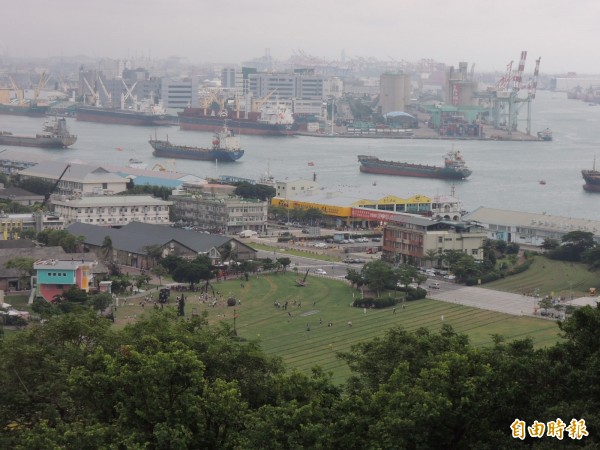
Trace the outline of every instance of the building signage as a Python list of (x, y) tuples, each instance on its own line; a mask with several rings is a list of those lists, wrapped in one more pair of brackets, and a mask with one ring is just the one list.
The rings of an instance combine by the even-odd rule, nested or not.
[(369, 220), (383, 221), (387, 221), (394, 218), (399, 215), (389, 212), (373, 210), (357, 208), (352, 208), (352, 218), (357, 218)]

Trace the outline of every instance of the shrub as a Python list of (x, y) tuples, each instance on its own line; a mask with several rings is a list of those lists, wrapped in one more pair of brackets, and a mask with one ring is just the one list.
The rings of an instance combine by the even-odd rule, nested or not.
[(398, 298), (386, 297), (388, 298), (370, 298), (358, 299), (354, 300), (352, 306), (359, 308), (371, 308), (380, 309), (385, 308), (396, 305), (399, 300)]
[(428, 292), (424, 289), (419, 287), (415, 289), (416, 288), (410, 288), (409, 286), (406, 296), (406, 300), (409, 301), (422, 299), (426, 297), (427, 293)]
[(521, 264), (513, 267), (507, 271), (508, 276), (509, 275), (513, 275), (524, 272), (525, 271), (531, 266), (532, 260), (533, 259), (528, 259)]

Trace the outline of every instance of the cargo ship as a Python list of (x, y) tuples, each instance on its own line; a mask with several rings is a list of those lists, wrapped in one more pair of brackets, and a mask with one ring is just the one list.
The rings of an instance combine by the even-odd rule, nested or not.
[(141, 126), (164, 126), (169, 125), (169, 121), (163, 109), (154, 104), (146, 108), (121, 109), (89, 106), (79, 106), (76, 110), (76, 120), (81, 121)]
[(33, 117), (42, 117), (46, 116), (49, 106), (32, 103), (30, 104), (21, 105), (13, 104), (0, 104), (0, 114), (9, 115), (15, 115)]
[(585, 169), (581, 171), (585, 184), (583, 185), (583, 189), (589, 192), (600, 192), (600, 171), (595, 170), (595, 157), (594, 160), (593, 167), (590, 171)]
[(447, 179), (465, 179), (470, 176), (472, 172), (467, 168), (460, 152), (452, 150), (445, 157), (445, 163), (444, 167), (408, 163), (404, 162), (384, 161), (375, 156), (359, 155), (358, 159), (361, 164), (360, 171), (362, 172), (389, 175), (432, 178)]
[(244, 153), (240, 146), (240, 141), (239, 137), (233, 135), (233, 132), (224, 125), (222, 129), (213, 136), (212, 147), (208, 148), (175, 145), (166, 140), (151, 139), (149, 143), (154, 148), (153, 155), (163, 157), (210, 161), (229, 162), (236, 161), (242, 157)]
[(180, 129), (185, 130), (209, 131), (214, 132), (222, 128), (226, 120), (229, 127), (239, 134), (283, 136), (296, 134), (298, 127), (291, 113), (285, 106), (278, 106), (274, 108), (265, 108), (260, 111), (248, 112), (226, 109), (216, 112), (207, 108), (187, 108), (178, 113)]
[(0, 131), (0, 145), (35, 147), (52, 148), (65, 148), (72, 145), (76, 142), (77, 137), (68, 132), (65, 118), (59, 118), (52, 122), (45, 123), (44, 131), (34, 136), (21, 136), (15, 135), (9, 132), (4, 132)]

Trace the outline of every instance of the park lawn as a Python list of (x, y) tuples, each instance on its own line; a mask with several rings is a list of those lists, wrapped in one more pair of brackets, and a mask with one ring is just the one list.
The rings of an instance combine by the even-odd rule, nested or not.
[[(309, 276), (306, 287), (296, 287), (294, 273), (252, 276), (249, 281), (231, 280), (213, 284), (223, 297), (223, 301), (214, 308), (198, 300), (198, 293), (186, 293), (186, 316), (206, 312), (210, 323), (225, 321), (233, 327), (234, 310), (236, 315), (235, 325), (239, 338), (259, 341), (265, 352), (282, 358), (288, 368), (308, 373), (316, 365), (333, 374), (333, 380), (340, 384), (349, 376), (350, 371), (346, 364), (336, 356), (337, 352), (350, 350), (353, 344), (383, 336), (386, 330), (399, 325), (411, 331), (423, 326), (435, 332), (444, 324), (450, 324), (458, 332), (468, 334), (474, 346), (487, 346), (492, 344), (492, 334), (502, 334), (509, 340), (532, 336), (536, 347), (549, 346), (558, 341), (558, 328), (555, 322), (527, 317), (520, 317), (427, 299), (405, 303), (405, 309), (400, 305), (396, 307), (396, 313), (390, 308), (379, 310), (366, 310), (351, 307), (353, 295), (357, 297), (361, 294), (342, 281), (319, 277)], [(117, 311), (117, 327), (137, 319), (144, 311), (136, 299)], [(224, 300), (229, 297), (239, 299), (241, 304), (227, 308)], [(274, 307), (277, 300), (283, 305), (288, 300), (288, 309)], [(172, 300), (167, 308), (176, 308)], [(172, 292), (172, 299), (178, 293)]]
[(535, 258), (529, 269), (522, 273), (482, 285), (482, 287), (496, 290), (517, 293), (536, 294), (536, 288), (541, 298), (547, 295), (570, 297), (570, 283), (572, 283), (573, 298), (587, 296), (589, 287), (596, 287), (600, 292), (600, 273), (596, 271), (590, 271), (586, 264), (552, 260), (538, 254)]

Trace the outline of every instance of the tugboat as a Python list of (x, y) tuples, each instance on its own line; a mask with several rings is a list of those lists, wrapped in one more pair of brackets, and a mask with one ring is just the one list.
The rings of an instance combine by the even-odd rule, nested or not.
[(194, 147), (188, 146), (175, 145), (166, 140), (151, 139), (149, 142), (154, 149), (153, 155), (161, 157), (177, 158), (197, 160), (229, 162), (233, 162), (241, 158), (244, 153), (240, 146), (240, 141), (239, 137), (234, 136), (232, 131), (224, 125), (222, 130), (214, 135), (211, 148)]
[(545, 130), (537, 132), (538, 139), (542, 140), (543, 141), (552, 141), (553, 139), (552, 131), (548, 128), (545, 129)]
[(6, 132), (0, 131), (0, 144), (6, 145), (17, 146), (52, 148), (66, 148), (76, 142), (77, 136), (70, 134), (67, 129), (65, 118), (59, 118), (52, 122), (48, 122), (44, 125), (44, 129), (42, 133), (38, 133), (35, 137), (31, 136), (22, 136), (14, 135), (10, 132)]
[(361, 165), (360, 170), (361, 172), (401, 176), (447, 179), (465, 179), (471, 175), (472, 171), (467, 168), (460, 152), (452, 150), (445, 155), (445, 163), (444, 167), (433, 166), (401, 162), (387, 161), (381, 160), (375, 156), (359, 155), (358, 159)]

